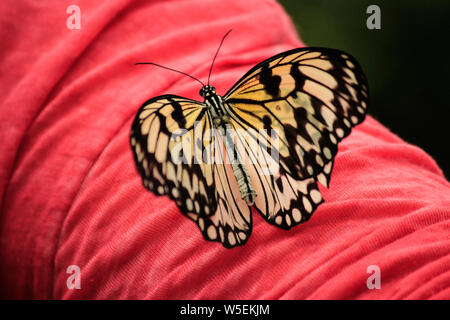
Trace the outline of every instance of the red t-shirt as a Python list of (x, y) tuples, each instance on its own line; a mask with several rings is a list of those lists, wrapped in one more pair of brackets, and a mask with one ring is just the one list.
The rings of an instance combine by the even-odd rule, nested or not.
[[(228, 250), (218, 243), (206, 242), (195, 224), (182, 216), (174, 202), (146, 191), (135, 168), (129, 141), (131, 123), (139, 107), (149, 98), (169, 93), (199, 100), (199, 84), (187, 77), (151, 66), (134, 66), (135, 62), (151, 61), (182, 70), (201, 79), (206, 79), (211, 61), (220, 40), (227, 30), (232, 29), (216, 61), (211, 82), (222, 95), (253, 65), (277, 53), (302, 46), (290, 20), (278, 4), (270, 0), (202, 1), (71, 1), (80, 8), (81, 29), (68, 29), (76, 14), (65, 1), (11, 1), (0, 1), (1, 64), (0, 93), (1, 102), (0, 133), (0, 192), (2, 204), (0, 220), (0, 295), (5, 298), (103, 299), (376, 299), (450, 298), (450, 185), (432, 158), (419, 148), (406, 143), (369, 116), (340, 144), (329, 189), (321, 188), (325, 203), (319, 207), (309, 222), (285, 231), (269, 225), (254, 211), (252, 236), (245, 246)], [(80, 289), (69, 289), (67, 282), (71, 264), (80, 267)], [(369, 289), (367, 283), (376, 273), (380, 270), (381, 289)]]

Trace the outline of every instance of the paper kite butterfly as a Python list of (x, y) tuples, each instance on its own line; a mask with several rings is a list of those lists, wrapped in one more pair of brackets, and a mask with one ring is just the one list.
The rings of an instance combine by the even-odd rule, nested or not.
[[(247, 243), (252, 230), (251, 206), (255, 208), (267, 222), (283, 229), (289, 229), (308, 220), (316, 209), (323, 201), (317, 182), (328, 187), (338, 143), (351, 132), (351, 128), (364, 120), (368, 104), (368, 88), (367, 81), (357, 61), (349, 55), (338, 50), (314, 47), (305, 47), (278, 54), (258, 64), (249, 71), (223, 96), (217, 95), (214, 86), (203, 85), (199, 93), (205, 101), (201, 102), (173, 95), (158, 96), (145, 102), (138, 112), (132, 125), (130, 140), (136, 165), (145, 187), (157, 195), (165, 195), (174, 200), (183, 214), (195, 222), (206, 240), (221, 242), (227, 249)], [(266, 170), (276, 163), (276, 170)]]

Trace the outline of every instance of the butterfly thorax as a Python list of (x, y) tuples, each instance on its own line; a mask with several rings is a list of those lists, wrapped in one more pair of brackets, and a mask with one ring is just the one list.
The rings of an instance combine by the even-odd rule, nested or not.
[(217, 128), (221, 126), (225, 126), (225, 124), (229, 122), (230, 118), (227, 111), (224, 106), (222, 97), (216, 94), (214, 86), (203, 86), (200, 91), (200, 95), (205, 99), (204, 103), (208, 106), (213, 122), (214, 126)]

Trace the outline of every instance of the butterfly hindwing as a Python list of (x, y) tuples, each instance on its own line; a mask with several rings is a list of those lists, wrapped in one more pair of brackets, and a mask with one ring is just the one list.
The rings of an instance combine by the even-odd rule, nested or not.
[[(286, 174), (280, 174), (280, 171), (272, 153), (270, 138), (261, 132), (258, 136), (257, 132), (250, 128), (245, 131), (235, 127), (236, 148), (242, 156), (249, 171), (251, 178), (252, 186), (255, 190), (257, 194), (254, 205), (257, 211), (261, 213), (268, 222), (283, 229), (288, 229), (308, 220), (319, 204), (323, 202), (316, 180), (312, 178), (301, 180), (297, 180)], [(255, 137), (258, 137), (259, 141), (255, 144)]]

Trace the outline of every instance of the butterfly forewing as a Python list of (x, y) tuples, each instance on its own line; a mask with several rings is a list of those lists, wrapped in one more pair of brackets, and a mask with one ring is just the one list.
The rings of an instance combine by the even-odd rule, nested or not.
[(214, 197), (207, 196), (215, 191), (214, 183), (212, 177), (212, 166), (202, 163), (196, 163), (194, 159), (193, 140), (194, 126), (196, 122), (202, 122), (206, 128), (209, 125), (205, 116), (206, 110), (201, 103), (175, 96), (168, 95), (149, 100), (140, 108), (133, 124), (131, 134), (131, 143), (134, 153), (135, 162), (146, 188), (158, 195), (167, 195), (174, 200), (184, 213), (206, 214), (205, 210), (210, 212), (215, 210), (216, 204)]
[(351, 127), (361, 122), (364, 118), (368, 102), (367, 84), (361, 69), (355, 60), (348, 55), (338, 50), (319, 48), (301, 48), (277, 55), (259, 64), (247, 73), (224, 97), (228, 105), (235, 121), (245, 122), (247, 126), (256, 128), (269, 127), (278, 131), (280, 136), (280, 165), (282, 170), (298, 179), (318, 176), (324, 171), (324, 167), (332, 160), (337, 152), (337, 143), (350, 133)]

